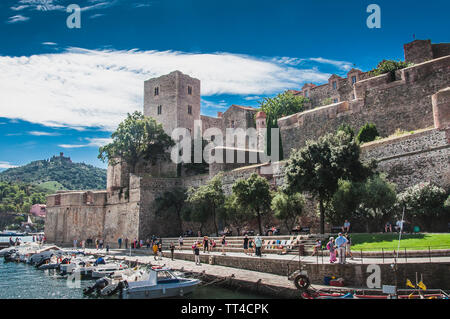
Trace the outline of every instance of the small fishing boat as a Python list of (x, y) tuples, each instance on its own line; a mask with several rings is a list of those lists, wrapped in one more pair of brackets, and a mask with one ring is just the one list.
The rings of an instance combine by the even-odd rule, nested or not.
[(92, 270), (91, 277), (94, 278), (100, 278), (110, 276), (116, 272), (123, 270), (128, 268), (128, 266), (124, 264), (117, 264), (113, 263), (113, 264), (100, 265), (96, 267)]
[(120, 296), (124, 299), (151, 299), (160, 298), (177, 297), (186, 295), (192, 293), (200, 282), (198, 279), (183, 278), (175, 275), (169, 268), (163, 267), (152, 267), (140, 280), (132, 281), (124, 280), (121, 285)]

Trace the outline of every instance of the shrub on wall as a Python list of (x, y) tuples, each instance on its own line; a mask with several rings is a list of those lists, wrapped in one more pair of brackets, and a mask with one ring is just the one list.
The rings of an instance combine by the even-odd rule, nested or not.
[(389, 60), (384, 60), (380, 62), (379, 63), (375, 69), (369, 72), (370, 77), (371, 76), (376, 76), (387, 73), (396, 71), (397, 70), (405, 68), (414, 65), (411, 63), (401, 61)]
[(449, 196), (444, 189), (429, 182), (422, 182), (406, 189), (402, 193), (398, 194), (398, 202), (401, 208), (405, 208), (406, 212), (412, 217), (416, 217), (422, 222), (426, 229), (430, 231), (433, 219), (448, 213), (446, 206), (446, 202)]
[(360, 143), (370, 142), (375, 140), (379, 135), (379, 134), (374, 123), (366, 123), (359, 131), (357, 135), (357, 141)]

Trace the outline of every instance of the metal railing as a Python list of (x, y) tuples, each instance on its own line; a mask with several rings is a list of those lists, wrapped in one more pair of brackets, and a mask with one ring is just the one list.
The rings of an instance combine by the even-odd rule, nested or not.
[[(368, 261), (374, 261), (382, 263), (403, 262), (405, 263), (422, 262), (426, 259), (430, 263), (439, 258), (450, 258), (450, 245), (434, 245), (432, 246), (425, 246), (403, 247), (399, 250), (393, 247), (389, 248), (382, 247), (378, 250), (368, 249), (358, 249), (356, 250), (350, 249), (350, 255), (353, 260), (359, 261), (363, 264), (365, 259)], [(329, 250), (322, 248), (316, 252), (316, 263), (319, 264), (319, 256), (320, 254), (322, 264), (330, 262), (328, 261), (324, 261), (324, 256), (329, 256)], [(346, 261), (348, 258), (348, 250), (346, 250)]]

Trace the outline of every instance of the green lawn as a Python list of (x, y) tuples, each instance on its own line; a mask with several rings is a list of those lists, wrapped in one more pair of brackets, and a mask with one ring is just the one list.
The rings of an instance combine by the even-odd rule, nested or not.
[[(450, 249), (450, 234), (446, 233), (435, 234), (431, 233), (424, 233), (420, 234), (402, 234), (400, 245), (400, 249), (428, 250), (428, 246), (432, 249)], [(352, 250), (377, 251), (382, 249), (389, 250), (397, 249), (399, 235), (396, 233), (389, 233), (387, 234), (351, 234)]]

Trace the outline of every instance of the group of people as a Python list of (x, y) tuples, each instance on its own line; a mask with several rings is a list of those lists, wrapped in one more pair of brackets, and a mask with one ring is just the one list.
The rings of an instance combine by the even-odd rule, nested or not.
[[(212, 252), (217, 245), (214, 239), (204, 236), (202, 240), (197, 239), (192, 246), (192, 250), (194, 255), (196, 265), (201, 265), (200, 256), (200, 248), (203, 247), (203, 252), (206, 253)], [(262, 240), (259, 234), (253, 239), (248, 237), (246, 234), (243, 241), (243, 246), (245, 254), (249, 255), (262, 256)], [(221, 252), (222, 255), (226, 255), (225, 249), (227, 245), (226, 235), (222, 235), (220, 240)], [(184, 237), (180, 236), (179, 241), (179, 248), (181, 251), (183, 244), (183, 238)], [(173, 253), (174, 247), (172, 242), (170, 247), (172, 256), (173, 259)]]
[[(395, 231), (399, 232), (405, 230), (405, 227), (408, 222), (404, 220), (400, 219), (398, 219), (394, 227)], [(388, 232), (393, 232), (393, 230), (392, 226), (394, 226), (389, 222), (391, 221), (387, 221), (385, 225), (384, 231), (387, 233)]]
[[(337, 260), (336, 255), (338, 255), (340, 264), (346, 264), (346, 256), (350, 256), (351, 260), (353, 257), (351, 251), (351, 239), (349, 234), (346, 232), (344, 236), (342, 233), (339, 233), (337, 238), (330, 237), (326, 247), (329, 252), (330, 256), (330, 263), (335, 263)], [(317, 253), (320, 244), (321, 249), (321, 243), (316, 243), (313, 254)]]

